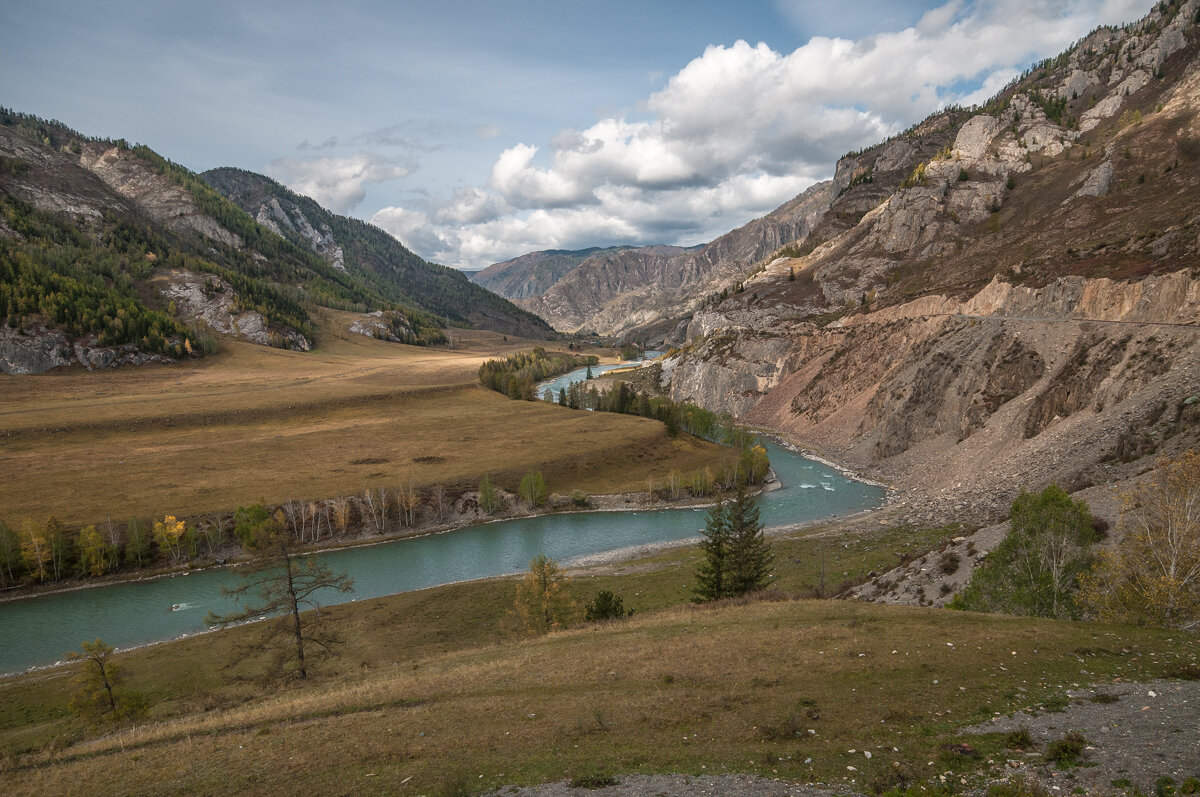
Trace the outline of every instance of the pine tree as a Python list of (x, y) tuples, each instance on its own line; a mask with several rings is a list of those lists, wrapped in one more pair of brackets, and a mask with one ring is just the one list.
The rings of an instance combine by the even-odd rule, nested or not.
[(728, 504), (725, 512), (729, 538), (726, 567), (729, 594), (736, 596), (758, 591), (768, 586), (772, 580), (770, 573), (774, 560), (770, 544), (765, 540), (756, 497), (747, 495), (745, 485), (739, 485), (735, 499)]
[(730, 541), (730, 531), (725, 502), (722, 500), (710, 508), (706, 516), (706, 524), (702, 534), (704, 538), (699, 545), (705, 557), (697, 569), (693, 600), (699, 602), (718, 600), (729, 596), (728, 585), (728, 564)]

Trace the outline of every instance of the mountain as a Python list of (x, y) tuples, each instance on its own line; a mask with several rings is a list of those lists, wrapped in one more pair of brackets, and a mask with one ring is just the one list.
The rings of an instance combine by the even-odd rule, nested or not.
[(560, 279), (590, 257), (600, 252), (613, 252), (629, 247), (614, 247), (607, 249), (592, 247), (581, 250), (549, 250), (530, 253), (511, 260), (493, 264), (470, 275), (472, 281), (508, 299), (515, 301), (529, 298), (544, 293)]
[(421, 309), (436, 318), (518, 335), (545, 338), (553, 332), (544, 321), (492, 292), (473, 284), (462, 271), (426, 262), (382, 230), (364, 222), (327, 211), (310, 198), (295, 194), (269, 177), (234, 168), (218, 168), (200, 174), (201, 179), (253, 217), (261, 225), (301, 247), (308, 248), (339, 271), (357, 275), (392, 302)]
[[(830, 181), (815, 186), (778, 209), (701, 247), (655, 246), (601, 250), (587, 257), (539, 293), (517, 299), (518, 304), (547, 320), (554, 328), (566, 331), (585, 331), (656, 342), (676, 326), (668, 321), (689, 312), (749, 271), (764, 257), (780, 249), (783, 245), (806, 235), (832, 200)], [(508, 266), (499, 272), (515, 271), (520, 261), (538, 263), (537, 253), (498, 266)], [(515, 273), (512, 282), (520, 281)]]
[(471, 283), (459, 272), (422, 262), (379, 229), (331, 214), (265, 179), (246, 174), (245, 181), (277, 191), (283, 218), (263, 216), (261, 224), (194, 174), (144, 146), (84, 136), (58, 123), (0, 108), (0, 320), (0, 372), (28, 373), (77, 362), (89, 368), (199, 355), (215, 347), (214, 331), (259, 343), (307, 350), (314, 342), (307, 307), (320, 305), (354, 311), (387, 310), (388, 338), (414, 343), (437, 342), (445, 321), (543, 337), (552, 331), (539, 319)]
[(1200, 131), (1200, 1), (1160, 3), (1138, 24), (1096, 30), (1063, 54), (1034, 66), (980, 109), (947, 109), (889, 141), (842, 158), (828, 192), (828, 206), (804, 234), (761, 262), (729, 293), (700, 305), (679, 329), (678, 347), (663, 365), (664, 384), (673, 397), (732, 413), (746, 423), (777, 432), (897, 487), (910, 522), (995, 522), (1018, 491), (1057, 482), (1072, 489), (1123, 481), (1151, 467), (1154, 455), (1174, 455), (1200, 442)]

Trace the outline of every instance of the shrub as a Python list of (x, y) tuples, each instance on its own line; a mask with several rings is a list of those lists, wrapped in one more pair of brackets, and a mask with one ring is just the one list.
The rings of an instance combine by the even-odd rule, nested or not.
[(1006, 749), (1029, 750), (1034, 746), (1034, 741), (1032, 735), (1028, 726), (1023, 724), (1018, 728), (1007, 735), (1005, 742)]
[(624, 610), (622, 598), (607, 590), (603, 590), (597, 594), (585, 608), (585, 620), (590, 622), (621, 618), (633, 615), (633, 610)]
[(1047, 745), (1045, 753), (1045, 758), (1061, 767), (1075, 766), (1083, 756), (1089, 741), (1078, 731), (1068, 730), (1061, 739), (1056, 740)]

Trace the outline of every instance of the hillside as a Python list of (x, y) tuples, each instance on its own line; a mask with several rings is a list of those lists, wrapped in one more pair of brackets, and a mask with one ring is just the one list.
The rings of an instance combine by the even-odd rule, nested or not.
[(0, 327), (0, 370), (6, 373), (34, 373), (75, 362), (91, 368), (194, 356), (216, 348), (215, 332), (257, 343), (306, 350), (314, 345), (310, 308), (318, 306), (361, 312), (387, 310), (393, 338), (415, 343), (441, 341), (439, 325), (448, 321), (548, 337), (548, 326), (504, 300), (474, 286), (455, 271), (422, 263), (382, 232), (353, 220), (308, 212), (346, 234), (348, 255), (339, 259), (330, 248), (314, 250), (301, 235), (281, 236), (274, 228), (260, 224), (194, 174), (144, 146), (87, 137), (57, 123), (0, 108), (0, 312), (7, 323)]
[(524, 336), (548, 338), (552, 332), (546, 322), (488, 290), (475, 286), (462, 271), (426, 262), (381, 229), (361, 221), (327, 211), (310, 198), (296, 194), (268, 177), (235, 168), (220, 168), (201, 173), (200, 178), (253, 217), (261, 225), (301, 247), (310, 249), (338, 270), (358, 276), (388, 300), (423, 311), (440, 320)]
[(839, 161), (827, 212), (779, 258), (762, 262), (741, 290), (696, 311), (678, 339), (682, 346), (663, 367), (670, 392), (783, 434), (905, 489), (911, 517), (996, 520), (1018, 490), (1056, 481), (1073, 489), (1113, 482), (1149, 468), (1155, 454), (1174, 454), (1196, 444), (1199, 418), (1193, 400), (1200, 371), (1200, 48), (1197, 28), (1200, 2), (1161, 3), (1144, 20), (1121, 29), (1099, 29), (1058, 57), (1039, 64), (981, 108), (940, 112), (902, 135)]

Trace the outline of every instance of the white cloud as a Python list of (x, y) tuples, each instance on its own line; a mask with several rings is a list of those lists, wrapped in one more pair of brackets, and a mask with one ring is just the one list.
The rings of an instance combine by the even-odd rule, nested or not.
[(402, 178), (412, 173), (413, 167), (369, 153), (360, 153), (348, 157), (285, 158), (272, 161), (267, 171), (269, 175), (279, 180), (297, 193), (311, 197), (322, 205), (338, 213), (346, 213), (365, 199), (365, 184)]
[[(816, 37), (787, 55), (743, 40), (727, 46), (710, 46), (631, 111), (602, 118), (586, 129), (564, 129), (543, 146), (521, 142), (508, 147), (498, 155), (486, 184), (460, 191), (422, 216), (432, 228), (421, 233), (412, 215), (393, 217), (389, 208), (375, 217), (387, 229), (408, 235), (417, 250), (455, 266), (480, 266), (536, 249), (647, 242), (693, 243), (706, 240), (771, 210), (830, 172), (841, 153), (877, 142), (947, 104), (985, 101), (1032, 60), (1055, 54), (1099, 24), (1122, 22), (1145, 13), (1145, 0), (999, 0), (995, 2), (951, 0), (909, 26), (859, 39)], [(436, 249), (421, 249), (417, 236), (438, 244)]]

